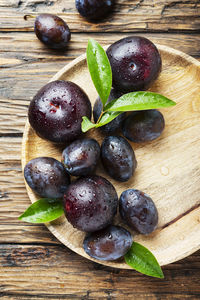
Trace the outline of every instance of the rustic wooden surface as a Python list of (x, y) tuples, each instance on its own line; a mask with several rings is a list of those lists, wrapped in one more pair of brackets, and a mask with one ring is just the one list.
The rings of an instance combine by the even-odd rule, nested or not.
[[(93, 37), (104, 45), (112, 42), (120, 38), (134, 33), (149, 37), (152, 41), (184, 51), (200, 60), (200, 0), (162, 0), (158, 1), (148, 0), (136, 0), (117, 1), (114, 14), (99, 24), (92, 24), (87, 22), (76, 13), (73, 0), (54, 0), (50, 1), (36, 0), (0, 0), (0, 272), (0, 298), (5, 299), (151, 299), (200, 299), (199, 279), (200, 275), (200, 251), (176, 263), (164, 267), (165, 279), (161, 280), (146, 277), (130, 270), (116, 270), (93, 263), (77, 255), (58, 242), (54, 236), (42, 225), (33, 225), (20, 222), (17, 218), (30, 203), (24, 185), (20, 162), (21, 142), (29, 101), (39, 88), (46, 83), (63, 66), (84, 52), (86, 47), (88, 38)], [(72, 39), (68, 50), (64, 53), (58, 53), (47, 49), (38, 41), (33, 33), (33, 24), (31, 20), (27, 22), (23, 21), (22, 16), (27, 13), (37, 14), (43, 12), (50, 12), (57, 13), (67, 21), (72, 31)]]

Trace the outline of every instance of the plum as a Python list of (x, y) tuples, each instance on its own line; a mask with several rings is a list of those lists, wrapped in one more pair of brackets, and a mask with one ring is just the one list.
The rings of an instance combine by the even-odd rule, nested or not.
[(53, 198), (62, 198), (70, 182), (70, 178), (64, 167), (62, 163), (55, 159), (50, 157), (39, 157), (29, 161), (26, 165), (24, 169), (24, 176), (26, 181), (32, 190), (42, 197)]
[(127, 140), (120, 136), (109, 136), (104, 139), (104, 140), (101, 147), (101, 157), (102, 163), (105, 169), (111, 177), (119, 181), (126, 181), (130, 179), (136, 169), (137, 163), (134, 152), (131, 146), (128, 142)]
[(75, 176), (85, 176), (90, 175), (94, 172), (98, 162), (100, 155), (100, 147), (98, 143), (95, 139), (87, 138), (83, 139), (77, 140), (73, 142), (68, 146), (65, 148), (62, 154), (62, 161), (65, 166), (66, 169), (69, 174)]
[(45, 14), (47, 13), (37, 16), (36, 18), (34, 26), (35, 33), (39, 40), (49, 47), (49, 48), (56, 49), (65, 50), (71, 37), (71, 34), (68, 26), (64, 21), (64, 20), (57, 16), (52, 14)]
[(70, 142), (78, 137), (82, 133), (81, 128), (82, 117), (87, 116), (90, 120), (91, 116), (91, 104), (86, 94), (79, 86), (72, 82), (68, 81), (57, 80), (49, 83), (40, 89), (32, 100), (30, 104), (28, 113), (29, 121), (31, 125), (38, 135), (43, 138), (51, 141), (57, 143), (66, 143)]
[(111, 260), (109, 261), (115, 260), (125, 255), (130, 248), (132, 244), (132, 237), (129, 231), (128, 231), (122, 227), (110, 225), (110, 226), (97, 232), (94, 232), (86, 236), (84, 240), (83, 245), (85, 252), (90, 256), (96, 259), (104, 261), (107, 260)]
[(76, 7), (81, 16), (93, 21), (98, 20), (100, 20), (106, 17), (112, 10), (114, 6), (115, 2), (115, 0), (100, 0), (102, 1), (96, 0), (77, 0), (75, 1)]
[(154, 231), (157, 226), (158, 222), (158, 212), (156, 207), (152, 199), (148, 195), (141, 191), (134, 189), (128, 189), (121, 194), (119, 201), (119, 211), (122, 218), (125, 223), (129, 225), (129, 227), (141, 234), (145, 234), (146, 235)]
[(136, 143), (139, 143), (151, 141), (159, 137), (164, 129), (165, 125), (165, 123), (163, 115), (159, 111), (155, 110), (146, 110), (142, 111), (136, 111), (130, 114), (124, 121), (122, 125), (122, 131), (124, 136), (128, 139)]
[(89, 177), (80, 178), (70, 184), (64, 195), (64, 209), (67, 220), (76, 228), (88, 232), (92, 232), (97, 231), (104, 228), (109, 225), (112, 221), (117, 211), (118, 201), (118, 197), (115, 189), (111, 183), (103, 177), (99, 176), (87, 176)]
[[(108, 134), (112, 134), (116, 131), (121, 128), (121, 125), (125, 117), (125, 113), (123, 113), (121, 114), (109, 123), (99, 128), (103, 133)], [(103, 107), (102, 101), (101, 101), (100, 97), (98, 97), (95, 102), (93, 109), (93, 115), (95, 123), (97, 122), (102, 111)], [(114, 89), (111, 89), (111, 92), (107, 101), (107, 103), (112, 102), (110, 101), (115, 100), (122, 96), (122, 93)]]
[(113, 87), (119, 90), (124, 92), (128, 92), (142, 90), (146, 90), (157, 78), (161, 70), (161, 57), (155, 45), (149, 40), (143, 37), (137, 36), (130, 36), (122, 39), (112, 44), (107, 50), (107, 54), (111, 65), (113, 76)]

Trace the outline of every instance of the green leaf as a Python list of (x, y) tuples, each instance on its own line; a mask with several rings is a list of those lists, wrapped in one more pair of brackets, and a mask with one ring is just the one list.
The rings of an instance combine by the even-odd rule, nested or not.
[(90, 121), (86, 116), (82, 117), (83, 120), (81, 125), (82, 131), (84, 133), (93, 128), (97, 128), (105, 125), (110, 122), (114, 119), (123, 112), (105, 112), (102, 116), (99, 122), (95, 124)]
[(91, 129), (96, 127), (96, 124), (93, 123), (85, 116), (81, 118), (84, 120), (82, 121), (81, 126), (82, 132), (84, 132), (84, 133)]
[(133, 243), (130, 249), (124, 257), (127, 264), (137, 271), (146, 275), (159, 278), (164, 278), (164, 276), (162, 270), (153, 254), (146, 248), (138, 243), (134, 242)]
[(123, 112), (105, 112), (102, 116), (100, 120), (96, 125), (95, 127), (98, 128), (96, 127), (100, 127), (106, 125), (108, 123), (109, 123)]
[(111, 89), (112, 85), (112, 73), (110, 64), (107, 55), (105, 51), (95, 40), (91, 39), (90, 39), (88, 43), (87, 50), (87, 62), (90, 74), (95, 87), (98, 93), (103, 104), (103, 106), (105, 105), (110, 94)]
[(19, 218), (21, 220), (26, 222), (35, 223), (44, 223), (52, 221), (60, 217), (63, 213), (64, 212), (62, 204), (59, 199), (53, 199), (43, 198), (31, 204), (28, 208)]
[(143, 110), (160, 108), (172, 106), (176, 105), (176, 103), (162, 95), (156, 93), (144, 91), (140, 91), (136, 92), (132, 92), (127, 94), (125, 94), (116, 100), (113, 101), (106, 105), (105, 110), (106, 111), (126, 111)]

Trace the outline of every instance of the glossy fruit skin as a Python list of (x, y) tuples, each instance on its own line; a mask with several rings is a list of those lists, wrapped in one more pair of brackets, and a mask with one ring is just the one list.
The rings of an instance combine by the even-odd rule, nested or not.
[(32, 100), (30, 104), (28, 113), (29, 121), (31, 125), (38, 135), (43, 138), (51, 141), (57, 143), (66, 143), (70, 142), (78, 137), (82, 133), (81, 128), (82, 116), (87, 116), (90, 120), (91, 116), (91, 104), (86, 94), (79, 86), (72, 82), (66, 81), (62, 81), (58, 80), (49, 83), (41, 88)]
[(62, 198), (64, 193), (68, 187), (70, 183), (70, 178), (64, 167), (62, 163), (55, 159), (50, 157), (40, 157), (33, 159), (27, 163), (24, 169), (24, 176), (26, 181), (32, 190), (42, 197), (49, 198)]
[(102, 1), (96, 0), (76, 0), (76, 7), (81, 16), (82, 16), (90, 20), (96, 21), (94, 20), (100, 20), (106, 17), (112, 10), (114, 6), (115, 2), (115, 0), (100, 0)]
[[(108, 134), (112, 134), (122, 127), (121, 126), (121, 125), (125, 117), (125, 113), (122, 113), (112, 121), (109, 123), (99, 128), (103, 133)], [(93, 117), (96, 124), (97, 121), (98, 120), (103, 108), (103, 105), (100, 99), (100, 97), (98, 97), (95, 102), (93, 109)], [(113, 100), (117, 99), (122, 96), (122, 93), (114, 89), (111, 89), (111, 92), (109, 97), (107, 101), (107, 104)]]
[(87, 138), (83, 139), (77, 140), (73, 142), (63, 150), (62, 157), (62, 161), (65, 166), (66, 169), (69, 174), (75, 176), (85, 176), (93, 174), (96, 168), (100, 155), (100, 147), (98, 143), (95, 139)]
[(131, 146), (128, 142), (127, 140), (120, 136), (109, 136), (104, 139), (104, 140), (101, 147), (101, 157), (102, 163), (105, 169), (110, 176), (116, 180), (124, 182), (124, 181), (128, 181), (132, 176), (136, 168), (137, 164), (137, 163), (134, 152)]
[(139, 143), (151, 141), (159, 137), (163, 131), (165, 126), (165, 123), (163, 115), (158, 111), (156, 110), (148, 110), (144, 111), (137, 111), (130, 114), (124, 121), (122, 127), (122, 132), (125, 137), (130, 140), (136, 143)]
[(127, 252), (130, 248), (133, 240), (131, 235), (130, 232), (123, 228), (124, 227), (110, 225), (106, 228), (100, 231), (92, 233), (85, 237), (83, 244), (83, 247), (86, 253), (90, 256), (96, 259), (104, 261), (108, 260), (111, 261), (118, 259), (126, 254)]
[(152, 199), (146, 194), (141, 191), (133, 189), (128, 189), (121, 194), (119, 202), (119, 210), (121, 217), (125, 223), (127, 223), (132, 229), (137, 231), (138, 233), (148, 235), (156, 229), (158, 222), (158, 212), (156, 207)]
[(111, 183), (103, 177), (99, 176), (90, 176), (81, 178), (71, 183), (64, 196), (64, 209), (67, 220), (76, 228), (80, 230), (88, 232), (92, 232), (100, 230), (111, 224), (112, 221), (117, 211), (118, 201), (118, 197), (115, 189)]
[(121, 91), (126, 92), (145, 90), (149, 88), (152, 83), (156, 80), (161, 70), (161, 57), (155, 45), (149, 40), (143, 37), (136, 36), (132, 36), (120, 40), (111, 45), (107, 50), (107, 54), (111, 65), (113, 76), (113, 87)]
[(37, 15), (34, 26), (35, 33), (39, 40), (50, 48), (54, 49), (58, 49), (62, 50), (66, 49), (66, 48), (71, 37), (71, 35), (70, 30), (68, 26), (64, 21), (64, 20), (57, 16), (52, 14), (42, 14), (38, 16)]

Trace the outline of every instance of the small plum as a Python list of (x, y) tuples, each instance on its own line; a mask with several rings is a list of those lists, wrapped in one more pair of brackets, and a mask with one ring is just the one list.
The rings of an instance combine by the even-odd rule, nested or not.
[(115, 0), (76, 0), (75, 5), (76, 3), (76, 7), (81, 16), (82, 16), (88, 19), (89, 20), (95, 21), (98, 20), (98, 21), (106, 17), (112, 10), (114, 6), (115, 2)]
[(26, 181), (32, 190), (42, 197), (53, 198), (62, 198), (64, 193), (68, 187), (70, 182), (70, 178), (64, 167), (62, 163), (55, 159), (50, 157), (39, 157), (29, 161), (26, 165), (24, 169), (24, 176)]
[(136, 143), (139, 143), (151, 141), (159, 137), (163, 131), (165, 126), (165, 123), (163, 115), (158, 111), (154, 109), (155, 110), (134, 111), (136, 112), (131, 113), (124, 121), (122, 125), (122, 131), (124, 136), (128, 139)]
[(36, 18), (34, 27), (35, 33), (39, 40), (43, 43), (50, 48), (54, 49), (65, 50), (71, 37), (71, 34), (68, 26), (65, 22), (64, 20), (57, 16), (52, 14), (45, 14), (47, 13), (37, 16)]
[(119, 211), (122, 218), (125, 223), (129, 225), (132, 229), (137, 231), (138, 233), (148, 235), (156, 229), (158, 222), (158, 212), (156, 207), (152, 199), (148, 195), (141, 191), (134, 189), (128, 189), (121, 194), (119, 202)]
[(104, 261), (107, 260), (112, 261), (118, 259), (126, 254), (130, 248), (132, 244), (132, 237), (129, 231), (128, 231), (122, 227), (110, 225), (106, 228), (100, 231), (96, 232), (94, 232), (86, 236), (84, 240), (83, 245), (85, 252), (90, 256), (96, 259)]
[(105, 169), (111, 177), (117, 180), (122, 182), (127, 181), (130, 179), (136, 169), (137, 163), (134, 152), (131, 146), (128, 142), (127, 140), (120, 136), (109, 136), (104, 139), (104, 140), (101, 147), (101, 157), (102, 163)]
[(62, 161), (65, 166), (66, 169), (69, 174), (75, 176), (85, 176), (93, 174), (96, 168), (100, 155), (100, 147), (98, 143), (95, 139), (87, 138), (83, 139), (77, 140), (73, 142), (68, 146), (65, 148), (62, 154)]

